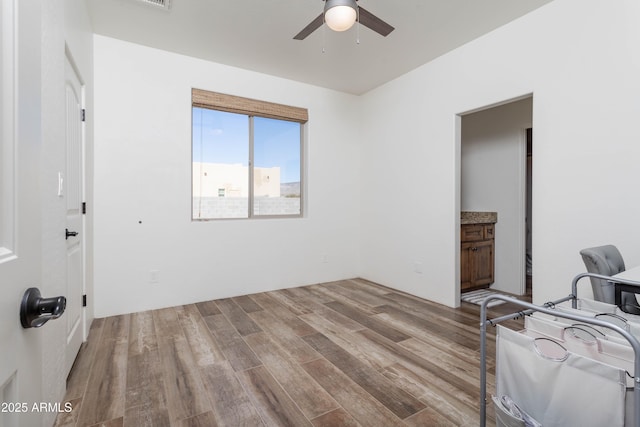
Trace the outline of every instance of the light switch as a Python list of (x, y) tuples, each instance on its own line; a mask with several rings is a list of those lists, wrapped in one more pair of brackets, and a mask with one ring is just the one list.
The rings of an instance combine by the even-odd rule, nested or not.
[(64, 177), (62, 172), (58, 172), (58, 191), (57, 193), (58, 197), (62, 197), (64, 194)]

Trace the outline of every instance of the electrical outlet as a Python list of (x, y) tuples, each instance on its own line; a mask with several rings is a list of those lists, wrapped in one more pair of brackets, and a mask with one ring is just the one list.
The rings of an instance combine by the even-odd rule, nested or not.
[(159, 282), (159, 271), (157, 270), (151, 270), (149, 273), (149, 283), (154, 284), (160, 283)]
[(322, 263), (328, 263), (328, 258), (327, 254), (322, 254), (321, 259)]

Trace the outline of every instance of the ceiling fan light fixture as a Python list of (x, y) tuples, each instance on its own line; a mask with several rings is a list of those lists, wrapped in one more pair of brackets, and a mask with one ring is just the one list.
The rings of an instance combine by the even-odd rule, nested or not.
[(333, 30), (339, 32), (347, 30), (353, 26), (357, 19), (357, 7), (356, 0), (326, 0), (324, 11), (324, 19), (328, 27)]

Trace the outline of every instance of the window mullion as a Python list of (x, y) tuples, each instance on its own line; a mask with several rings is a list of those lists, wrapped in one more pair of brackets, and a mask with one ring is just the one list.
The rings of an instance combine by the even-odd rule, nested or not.
[(305, 188), (306, 180), (302, 177), (306, 176), (306, 154), (304, 150), (305, 132), (305, 125), (300, 125), (300, 145), (299, 154), (300, 160), (299, 193), (300, 206), (299, 207), (299, 214), (301, 217), (304, 213)]
[(248, 169), (249, 189), (248, 212), (249, 218), (254, 218), (254, 116), (248, 116), (249, 122), (249, 165)]

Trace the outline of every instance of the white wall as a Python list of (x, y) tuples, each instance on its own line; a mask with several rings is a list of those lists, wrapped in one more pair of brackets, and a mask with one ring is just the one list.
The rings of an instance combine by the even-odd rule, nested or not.
[[(95, 312), (98, 317), (352, 277), (358, 274), (359, 231), (360, 145), (357, 97), (303, 84), (149, 48), (95, 35), (94, 40), (95, 118)], [(307, 202), (304, 219), (191, 221), (191, 91), (192, 87), (307, 108), (310, 118), (307, 129)], [(159, 284), (149, 284), (151, 270), (158, 270)]]
[[(640, 264), (640, 249), (635, 231), (640, 209), (637, 193), (640, 130), (635, 123), (640, 115), (640, 26), (640, 4), (634, 0), (603, 2), (595, 0), (557, 0), (365, 95), (362, 140), (366, 142), (362, 163), (362, 273), (366, 278), (451, 306), (459, 305), (459, 222), (460, 114), (532, 93), (536, 151), (533, 174), (533, 252), (534, 302), (541, 302), (568, 294), (572, 276), (585, 270), (578, 253), (581, 248), (609, 242), (618, 245), (629, 267)], [(380, 188), (387, 189), (388, 202), (372, 211)], [(424, 264), (423, 274), (414, 272), (415, 260)], [(378, 172), (383, 168), (390, 170), (384, 177)]]
[(522, 294), (524, 290), (525, 264), (525, 186), (526, 128), (530, 127), (532, 122), (532, 98), (517, 101), (462, 116), (461, 163), (461, 211), (494, 211), (498, 213), (498, 221), (495, 225), (495, 281), (491, 288), (515, 294)]

